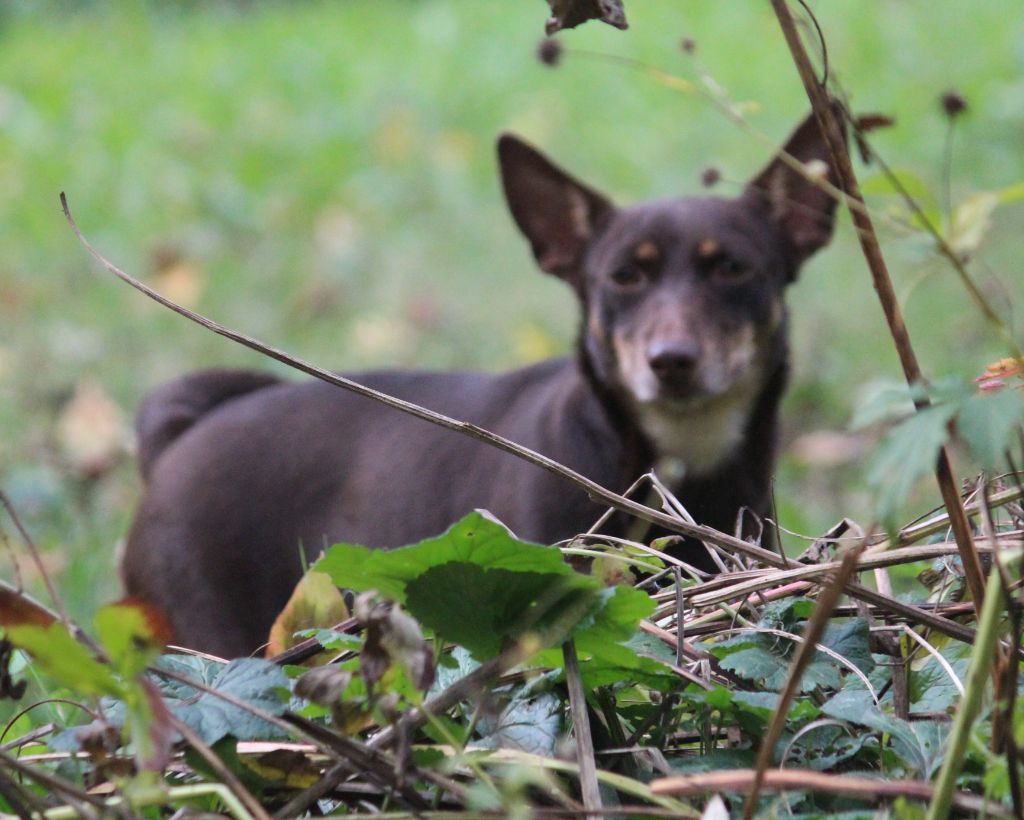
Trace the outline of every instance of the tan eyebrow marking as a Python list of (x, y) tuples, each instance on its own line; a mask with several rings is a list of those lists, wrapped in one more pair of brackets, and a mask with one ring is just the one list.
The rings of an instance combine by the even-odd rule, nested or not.
[(659, 250), (656, 244), (652, 241), (647, 240), (637, 245), (634, 251), (634, 260), (643, 264), (649, 264), (657, 262), (660, 256)]
[(719, 242), (713, 238), (706, 238), (698, 244), (697, 249), (698, 256), (706, 259), (717, 255), (721, 249)]

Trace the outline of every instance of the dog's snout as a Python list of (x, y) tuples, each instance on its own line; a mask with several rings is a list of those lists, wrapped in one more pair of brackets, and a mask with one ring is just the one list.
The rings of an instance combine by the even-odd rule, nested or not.
[(651, 370), (663, 386), (671, 388), (682, 387), (689, 383), (697, 367), (699, 352), (696, 342), (691, 340), (657, 341), (648, 348), (648, 362)]

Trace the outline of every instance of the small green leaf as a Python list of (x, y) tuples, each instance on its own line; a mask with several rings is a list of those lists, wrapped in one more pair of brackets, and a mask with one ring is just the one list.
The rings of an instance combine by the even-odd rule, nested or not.
[(904, 168), (895, 168), (886, 173), (876, 173), (864, 179), (861, 185), (862, 194), (900, 194), (902, 189), (926, 209), (937, 209), (937, 203), (927, 183), (914, 171)]
[(140, 602), (123, 601), (102, 607), (97, 613), (94, 623), (99, 640), (109, 657), (113, 667), (125, 677), (133, 677), (141, 672), (158, 657), (164, 646), (169, 630), (163, 623), (162, 619)]
[(55, 623), (46, 628), (29, 624), (7, 627), (6, 634), (12, 643), (32, 655), (37, 667), (60, 684), (83, 696), (110, 695), (121, 698), (124, 690), (121, 683), (110, 668), (96, 660), (84, 646), (74, 639), (62, 624)]
[(887, 526), (892, 525), (899, 509), (918, 480), (934, 471), (939, 451), (949, 438), (947, 424), (957, 411), (956, 405), (937, 405), (920, 410), (889, 431), (883, 439), (868, 468), (867, 481), (875, 490), (879, 516)]
[(1015, 443), (1015, 433), (1024, 420), (1024, 392), (1013, 389), (1004, 389), (994, 393), (979, 393), (964, 401), (959, 409), (956, 425), (957, 432), (981, 467), (989, 471), (995, 470), (1003, 460), (1006, 450)]

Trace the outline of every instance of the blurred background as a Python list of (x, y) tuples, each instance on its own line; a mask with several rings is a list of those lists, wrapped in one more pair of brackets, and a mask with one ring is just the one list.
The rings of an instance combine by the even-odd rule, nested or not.
[[(706, 168), (722, 173), (715, 192), (731, 196), (767, 159), (771, 148), (731, 124), (714, 106), (601, 54), (628, 58), (700, 83), (702, 75), (743, 108), (752, 126), (778, 145), (809, 107), (768, 4), (627, 0), (627, 33), (593, 22), (558, 37), (568, 50), (554, 69), (537, 61), (547, 4), (490, 0), (348, 0), (344, 2), (3, 2), (0, 10), (0, 482), (36, 540), (74, 615), (88, 621), (97, 603), (119, 595), (114, 554), (140, 490), (130, 453), (130, 418), (147, 389), (190, 368), (214, 365), (277, 367), (149, 302), (93, 265), (64, 222), (57, 195), (64, 190), (84, 233), (111, 260), (187, 306), (320, 365), (349, 370), (378, 365), (502, 369), (568, 351), (575, 333), (576, 310), (567, 288), (539, 273), (504, 209), (492, 151), (497, 133), (517, 131), (586, 181), (621, 201), (699, 192)], [(872, 138), (887, 163), (903, 170), (935, 217), (948, 222), (951, 208), (1024, 180), (1024, 31), (1019, 0), (990, 0), (970, 7), (911, 0), (834, 0), (810, 3), (828, 40), (829, 71), (849, 93), (854, 111), (891, 114), (897, 124)], [(851, 412), (873, 384), (900, 379), (898, 364), (846, 215), (831, 247), (812, 260), (791, 292), (794, 376), (785, 411), (784, 454), (776, 488), (780, 521), (793, 531), (815, 536), (843, 515), (870, 524), (873, 506), (862, 475), (877, 433), (849, 433)], [(928, 375), (973, 376), (1004, 353), (927, 237), (906, 228), (896, 200), (861, 166), (917, 350)], [(1009, 320), (1018, 283), (1024, 206), (1010, 203), (968, 226), (980, 230), (970, 265), (986, 293)], [(951, 137), (940, 97), (957, 90), (968, 104)], [(906, 515), (925, 511), (936, 496), (926, 486)], [(34, 568), (18, 559), (27, 584), (38, 590)], [(8, 549), (0, 575), (14, 577)]]

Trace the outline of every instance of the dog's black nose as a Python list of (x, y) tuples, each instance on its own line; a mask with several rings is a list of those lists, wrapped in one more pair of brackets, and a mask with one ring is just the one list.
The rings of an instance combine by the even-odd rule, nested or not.
[(677, 341), (654, 342), (648, 350), (648, 362), (651, 369), (662, 385), (669, 388), (678, 388), (686, 386), (692, 378), (698, 361), (699, 352), (696, 342), (687, 340)]

